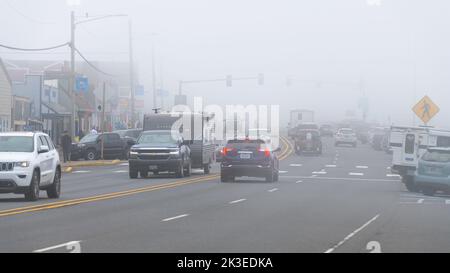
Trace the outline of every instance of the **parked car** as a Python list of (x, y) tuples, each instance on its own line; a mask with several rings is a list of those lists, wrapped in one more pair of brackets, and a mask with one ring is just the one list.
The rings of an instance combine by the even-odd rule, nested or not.
[(120, 137), (126, 140), (130, 140), (136, 142), (143, 130), (141, 129), (128, 129), (124, 130), (117, 130), (112, 132), (115, 133), (119, 134)]
[(420, 189), (424, 194), (430, 196), (434, 195), (436, 191), (443, 191), (450, 194), (450, 148), (435, 147), (433, 148), (428, 148), (427, 150), (419, 160), (418, 163), (418, 167), (415, 173), (414, 180), (414, 185)]
[(148, 172), (152, 172), (156, 174), (163, 171), (174, 172), (178, 178), (186, 176), (190, 176), (192, 164), (191, 159), (190, 149), (188, 145), (190, 141), (184, 141), (180, 133), (175, 131), (167, 130), (153, 130), (143, 132), (137, 141), (136, 145), (132, 146), (130, 151), (129, 166), (129, 174), (130, 178), (137, 178), (138, 172), (142, 178), (148, 177)]
[(9, 133), (0, 133), (0, 193), (7, 193), (24, 194), (27, 201), (35, 201), (39, 199), (39, 194), (40, 190), (46, 190), (49, 198), (59, 198), (61, 189), (61, 165), (58, 153), (52, 141), (47, 134), (30, 132), (11, 132)]
[(295, 139), (295, 151), (297, 155), (304, 154), (302, 153), (307, 153), (322, 154), (322, 145), (321, 136), (319, 130), (307, 129), (305, 130), (299, 130), (297, 134), (294, 139)]
[(337, 146), (343, 144), (349, 144), (356, 148), (357, 144), (357, 138), (355, 132), (350, 128), (343, 128), (339, 129), (335, 136), (335, 146)]
[(273, 151), (270, 149), (270, 145), (267, 145), (262, 139), (249, 139), (239, 139), (229, 140), (223, 149), (221, 167), (221, 181), (224, 182), (234, 181), (235, 177), (243, 176), (256, 177), (264, 177), (267, 182), (278, 181), (279, 173), (279, 161), (275, 152), (279, 152), (280, 148), (278, 148)]
[(130, 146), (135, 142), (129, 142), (123, 139), (116, 133), (103, 133), (99, 134), (90, 134), (83, 137), (77, 145), (72, 147), (72, 152), (71, 159), (74, 160), (82, 158), (86, 160), (95, 160), (101, 158), (102, 144), (103, 146), (103, 152), (104, 158), (124, 159), (128, 159), (129, 150)]

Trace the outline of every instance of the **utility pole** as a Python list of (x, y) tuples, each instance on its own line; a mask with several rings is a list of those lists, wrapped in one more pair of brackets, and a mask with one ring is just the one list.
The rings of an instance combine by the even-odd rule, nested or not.
[[(105, 133), (105, 97), (106, 86), (105, 82), (103, 82), (102, 99), (102, 122), (101, 127), (102, 133)], [(104, 157), (104, 134), (101, 139), (101, 158), (103, 161)]]
[(72, 103), (71, 127), (71, 134), (73, 138), (75, 135), (76, 130), (75, 125), (75, 117), (76, 113), (75, 108), (75, 95), (74, 91), (75, 75), (75, 14), (73, 10), (71, 12), (71, 39), (70, 43), (71, 53), (71, 68), (70, 73), (68, 90), (71, 97)]
[(135, 128), (135, 98), (134, 77), (134, 70), (133, 57), (132, 36), (132, 26), (131, 19), (129, 19), (129, 51), (130, 77), (130, 82), (131, 102), (131, 114), (130, 118), (131, 122), (131, 128)]
[(152, 45), (152, 80), (153, 98), (153, 108), (157, 108), (156, 93), (156, 77), (155, 58), (155, 43), (154, 38), (156, 34), (153, 34)]

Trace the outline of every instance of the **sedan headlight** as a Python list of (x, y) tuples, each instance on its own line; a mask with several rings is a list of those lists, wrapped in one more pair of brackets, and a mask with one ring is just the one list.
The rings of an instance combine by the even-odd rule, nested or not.
[(26, 168), (30, 166), (30, 162), (26, 161), (22, 161), (24, 162), (15, 162), (15, 167), (19, 167)]
[(130, 155), (138, 155), (138, 152), (134, 150), (130, 150)]

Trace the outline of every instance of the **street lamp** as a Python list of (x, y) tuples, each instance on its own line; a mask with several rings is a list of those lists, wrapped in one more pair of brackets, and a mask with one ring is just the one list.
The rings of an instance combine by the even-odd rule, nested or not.
[[(69, 80), (69, 86), (68, 90), (71, 95), (72, 103), (72, 114), (71, 125), (72, 135), (75, 135), (76, 128), (75, 127), (75, 95), (74, 91), (75, 77), (75, 34), (76, 26), (80, 24), (104, 19), (114, 17), (129, 17), (125, 14), (115, 14), (99, 16), (83, 20), (75, 21), (75, 13), (73, 9), (71, 12), (71, 37), (70, 41), (71, 55), (71, 70)], [(130, 63), (130, 82), (132, 105), (132, 116), (132, 122), (134, 118), (134, 91), (133, 64), (132, 53), (131, 30), (131, 18), (129, 21), (129, 37), (130, 41), (129, 45)], [(79, 5), (80, 1), (78, 0), (71, 0), (67, 3), (72, 6)]]

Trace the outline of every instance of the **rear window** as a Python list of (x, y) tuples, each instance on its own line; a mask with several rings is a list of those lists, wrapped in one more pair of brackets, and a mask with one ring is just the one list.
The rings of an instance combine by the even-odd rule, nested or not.
[(258, 139), (254, 140), (250, 139), (248, 140), (231, 140), (227, 142), (227, 147), (239, 150), (244, 149), (259, 149), (260, 147), (265, 145), (265, 142), (262, 140)]
[(342, 134), (354, 134), (353, 130), (340, 130), (339, 132)]
[(423, 155), (422, 159), (426, 161), (433, 162), (450, 162), (450, 151), (428, 151)]

